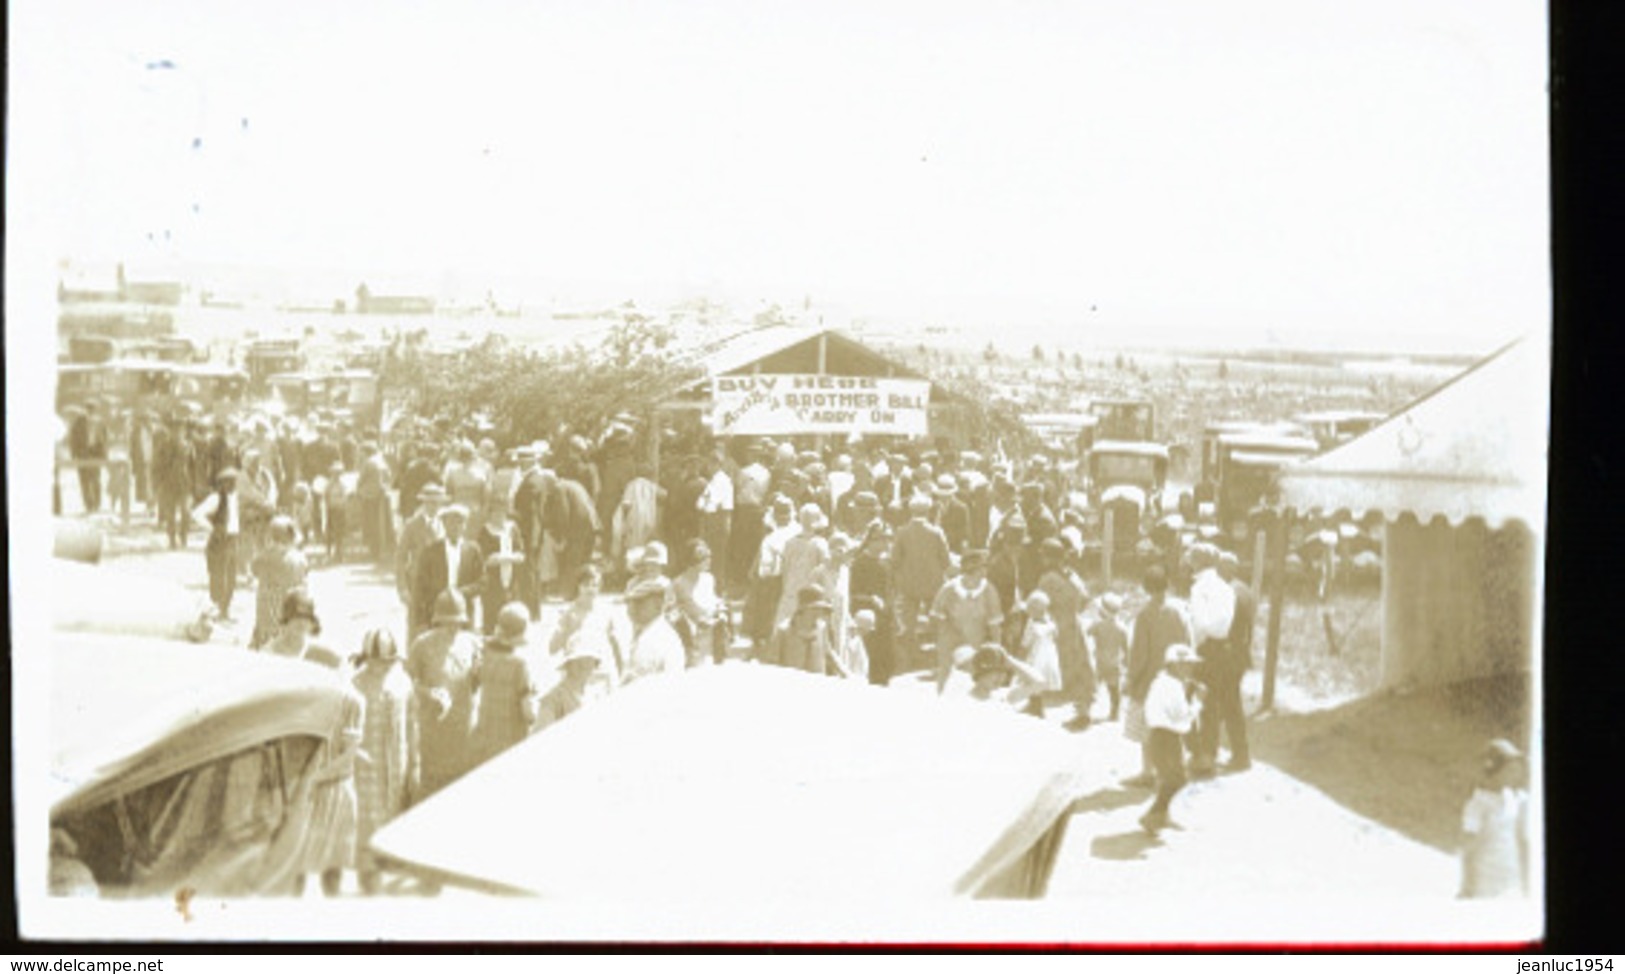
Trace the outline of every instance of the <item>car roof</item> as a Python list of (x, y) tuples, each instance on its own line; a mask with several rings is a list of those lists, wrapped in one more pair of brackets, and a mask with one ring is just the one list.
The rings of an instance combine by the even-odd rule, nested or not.
[(338, 726), (348, 687), (338, 672), (308, 662), (274, 657), (242, 649), (138, 638), (60, 632), (53, 635), (50, 740), (54, 813), (87, 808), (252, 746), (290, 736), (329, 737)]
[(1308, 454), (1303, 454), (1276, 452), (1264, 452), (1239, 450), (1230, 454), (1230, 461), (1237, 464), (1253, 466), (1278, 467), (1304, 459)]
[(630, 891), (659, 902), (687, 898), (970, 895), (1022, 855), (1069, 810), (1089, 768), (1075, 736), (999, 704), (831, 678), (779, 667), (734, 662), (641, 680), (515, 746), (386, 826), (372, 841), (376, 853), (460, 886), (561, 897), (622, 899)]
[(1320, 446), (1316, 440), (1307, 437), (1266, 433), (1238, 433), (1221, 435), (1219, 441), (1222, 445), (1254, 452), (1303, 452), (1310, 453), (1319, 452)]
[(1097, 441), (1092, 448), (1092, 453), (1097, 454), (1105, 453), (1110, 454), (1130, 454), (1158, 458), (1166, 460), (1169, 456), (1167, 447), (1160, 444), (1146, 442), (1128, 441)]

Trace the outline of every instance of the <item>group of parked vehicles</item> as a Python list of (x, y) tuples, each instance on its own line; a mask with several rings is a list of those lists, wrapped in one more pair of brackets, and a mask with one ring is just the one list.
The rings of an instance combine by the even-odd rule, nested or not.
[(1167, 503), (1174, 450), (1157, 441), (1155, 406), (1149, 399), (1097, 399), (1086, 412), (1032, 414), (1023, 418), (1047, 445), (1067, 456), (1078, 472), (1078, 495), (1086, 499), (1087, 545), (1102, 554), (1108, 546), (1115, 563), (1127, 568), (1161, 526), (1243, 548), (1255, 530), (1258, 510), (1269, 500), (1276, 474), (1282, 466), (1314, 456), (1370, 429), (1385, 417), (1377, 412), (1346, 410), (1306, 413), (1285, 421), (1221, 420), (1210, 422), (1203, 430), (1195, 482), (1180, 493), (1175, 506)]
[(255, 405), (277, 412), (300, 415), (320, 411), (346, 416), (361, 424), (376, 426), (381, 416), (378, 376), (372, 369), (345, 368), (322, 371), (306, 369), (306, 358), (297, 340), (270, 339), (250, 342), (241, 352), (242, 367), (209, 361), (205, 352), (186, 338), (166, 338), (127, 343), (104, 337), (76, 337), (70, 340), (65, 359), (58, 363), (55, 409), (62, 416), (95, 400), (118, 409), (148, 409), (155, 412), (224, 415)]

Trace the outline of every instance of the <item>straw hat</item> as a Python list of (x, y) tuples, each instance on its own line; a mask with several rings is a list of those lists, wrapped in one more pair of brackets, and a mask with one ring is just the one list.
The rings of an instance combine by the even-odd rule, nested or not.
[(321, 625), (315, 609), (314, 600), (305, 589), (294, 589), (284, 598), (281, 608), (281, 623), (286, 624), (297, 619), (303, 619), (312, 623), (312, 635), (320, 635)]
[(640, 578), (627, 588), (624, 597), (625, 601), (629, 603), (652, 597), (664, 598), (669, 588), (669, 583), (663, 576), (657, 575), (650, 577)]
[(1180, 643), (1176, 643), (1169, 646), (1165, 652), (1164, 659), (1164, 665), (1173, 665), (1179, 663), (1199, 663), (1199, 658), (1194, 650), (1190, 646)]
[(833, 604), (822, 587), (812, 584), (801, 589), (797, 595), (797, 611), (808, 610), (818, 610), (825, 611), (833, 609)]

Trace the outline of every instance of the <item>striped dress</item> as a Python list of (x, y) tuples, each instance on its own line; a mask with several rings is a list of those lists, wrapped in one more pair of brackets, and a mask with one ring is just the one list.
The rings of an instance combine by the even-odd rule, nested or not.
[(362, 750), (368, 760), (357, 763), (356, 780), (358, 804), (358, 844), (361, 862), (370, 865), (367, 847), (372, 835), (407, 806), (417, 773), (415, 692), (410, 678), (399, 661), (369, 661), (353, 679), (354, 685), (365, 701)]

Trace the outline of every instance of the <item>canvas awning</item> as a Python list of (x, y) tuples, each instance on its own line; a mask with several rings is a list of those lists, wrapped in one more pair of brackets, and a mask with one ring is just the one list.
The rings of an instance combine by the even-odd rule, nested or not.
[(1424, 523), (1442, 517), (1452, 524), (1479, 517), (1493, 528), (1515, 518), (1539, 532), (1545, 520), (1549, 386), (1549, 341), (1543, 334), (1514, 342), (1355, 439), (1316, 458), (1283, 468), (1279, 480), (1283, 505), (1303, 511), (1348, 512), (1357, 516), (1376, 510), (1391, 520), (1408, 513)]

